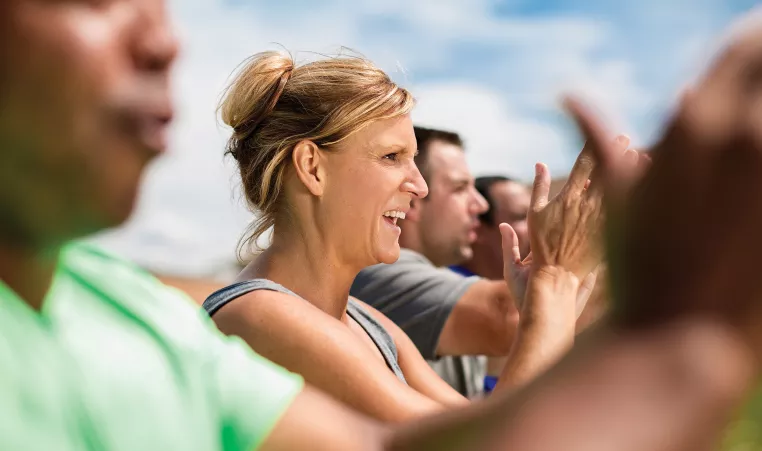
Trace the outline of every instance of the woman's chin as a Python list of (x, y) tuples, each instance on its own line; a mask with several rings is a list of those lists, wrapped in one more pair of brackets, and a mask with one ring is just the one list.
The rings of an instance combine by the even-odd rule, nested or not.
[(377, 253), (377, 258), (379, 263), (390, 264), (395, 263), (399, 259), (400, 253), (400, 247), (398, 243), (393, 246), (385, 249), (380, 249)]

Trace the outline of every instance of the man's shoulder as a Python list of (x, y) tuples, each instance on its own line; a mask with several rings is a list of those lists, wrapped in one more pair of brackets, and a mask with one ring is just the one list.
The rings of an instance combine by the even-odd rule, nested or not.
[(364, 274), (400, 270), (404, 267), (415, 266), (423, 266), (431, 268), (435, 268), (431, 261), (419, 252), (409, 249), (402, 248), (398, 259), (395, 263), (387, 264), (382, 263), (370, 266), (362, 270)]
[(132, 278), (145, 280), (153, 277), (149, 273), (135, 264), (91, 243), (85, 242), (73, 242), (64, 247), (61, 257), (62, 267), (66, 270), (76, 273), (81, 273), (93, 275), (108, 274), (114, 271), (118, 271), (118, 275)]
[(185, 294), (162, 283), (149, 272), (137, 265), (92, 244), (79, 242), (68, 245), (63, 251), (60, 270), (83, 286), (87, 287), (89, 292), (101, 301), (119, 305), (120, 309), (144, 320), (150, 317), (158, 319), (163, 323), (163, 318), (189, 318), (196, 315), (195, 303)]
[(465, 283), (470, 284), (470, 279), (443, 267), (437, 267), (423, 255), (418, 252), (408, 249), (401, 249), (399, 260), (392, 264), (380, 264), (366, 268), (358, 274), (352, 287), (351, 293), (368, 302), (371, 292), (375, 295), (399, 295), (398, 290), (413, 290), (424, 291), (444, 289)]
[(400, 255), (398, 261), (395, 263), (418, 263), (423, 264), (434, 267), (433, 263), (422, 254), (416, 251), (410, 249), (404, 248), (400, 248)]

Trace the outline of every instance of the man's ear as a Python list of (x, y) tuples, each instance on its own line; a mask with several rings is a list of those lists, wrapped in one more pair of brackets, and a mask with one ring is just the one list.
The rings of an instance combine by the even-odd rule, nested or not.
[(313, 142), (309, 140), (303, 140), (296, 145), (292, 153), (292, 160), (295, 172), (298, 177), (310, 193), (316, 196), (322, 196), (325, 186), (325, 174), (324, 167), (325, 161), (318, 146)]

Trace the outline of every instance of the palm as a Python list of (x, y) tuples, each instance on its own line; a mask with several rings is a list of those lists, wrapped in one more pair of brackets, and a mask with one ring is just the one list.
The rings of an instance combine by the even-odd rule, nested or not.
[[(512, 262), (506, 259), (504, 265), (504, 278), (508, 283), (515, 301), (517, 309), (522, 310), (527, 286), (532, 268), (532, 253), (530, 252), (524, 260)], [(594, 289), (597, 278), (597, 270), (591, 272), (583, 279), (577, 294), (576, 301), (576, 311), (577, 319), (581, 315)]]
[[(533, 270), (554, 267), (573, 273), (581, 281), (576, 300), (576, 311), (578, 318), (593, 290), (597, 276), (596, 269), (602, 258), (600, 238), (603, 226), (601, 182), (593, 174), (595, 163), (591, 149), (586, 146), (581, 153), (570, 174), (568, 182), (557, 196), (549, 201), (550, 173), (544, 165), (538, 164), (532, 195), (529, 223), (530, 244), (532, 251), (525, 259), (521, 260), (517, 235), (509, 224), (500, 224), (503, 247), (504, 268), (503, 275), (510, 288), (518, 310), (523, 308), (526, 289)], [(620, 137), (616, 143), (630, 163), (639, 161), (637, 151), (625, 151), (630, 141), (625, 137)]]

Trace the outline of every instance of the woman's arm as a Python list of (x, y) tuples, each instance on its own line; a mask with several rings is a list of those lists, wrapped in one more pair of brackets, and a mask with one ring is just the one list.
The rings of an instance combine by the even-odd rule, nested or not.
[(449, 385), (432, 369), (422, 356), (415, 345), (402, 329), (379, 311), (359, 300), (355, 299), (384, 327), (394, 340), (398, 353), (398, 362), (408, 383), (412, 388), (445, 406), (454, 407), (470, 404), (468, 400)]
[(298, 396), (265, 442), (262, 451), (302, 449), (339, 451), (422, 450), (463, 450), (486, 451), (509, 450), (535, 451), (563, 449), (569, 451), (611, 450), (632, 451), (684, 451), (708, 448), (716, 443), (746, 388), (753, 382), (744, 347), (715, 324), (699, 321), (628, 335), (599, 331), (586, 345), (576, 349), (546, 374), (514, 393), (497, 393), (483, 402), (401, 425), (384, 425), (358, 414), (309, 386)]
[(576, 314), (575, 309), (575, 298), (579, 285), (579, 281), (574, 274), (560, 268), (545, 268), (536, 270), (529, 280), (525, 301), (522, 307), (518, 330), (513, 346), (499, 377), (495, 391), (506, 389), (513, 389), (530, 381), (543, 372), (570, 350), (574, 342)]
[(308, 383), (364, 413), (383, 422), (402, 422), (444, 409), (442, 403), (423, 394), (398, 380), (385, 364), (340, 321), (329, 316), (304, 300), (282, 293), (267, 291), (255, 291), (232, 301), (217, 312), (212, 318), (223, 333), (240, 337), (259, 354), (291, 371), (302, 375)]

